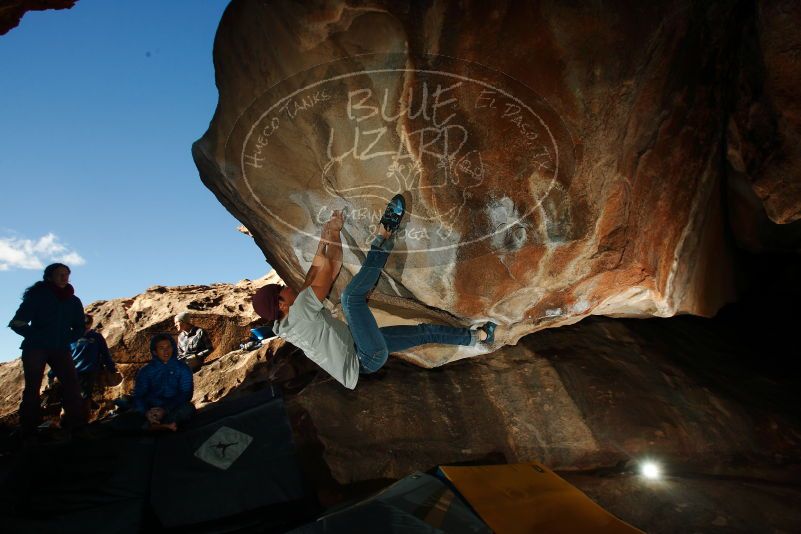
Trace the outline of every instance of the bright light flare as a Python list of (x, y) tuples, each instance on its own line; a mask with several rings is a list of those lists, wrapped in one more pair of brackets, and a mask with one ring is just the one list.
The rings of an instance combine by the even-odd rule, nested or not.
[(646, 478), (653, 480), (661, 478), (661, 470), (660, 466), (656, 463), (652, 461), (646, 461), (641, 464), (640, 469), (641, 474)]

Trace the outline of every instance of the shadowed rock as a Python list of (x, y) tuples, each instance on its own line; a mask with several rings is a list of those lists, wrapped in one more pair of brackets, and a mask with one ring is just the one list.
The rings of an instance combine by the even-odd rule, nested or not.
[[(110, 398), (131, 389), (135, 372), (146, 362), (133, 347), (142, 345), (154, 331), (170, 326), (175, 309), (208, 304), (208, 332), (224, 353), (196, 372), (194, 402), (198, 408), (270, 387), (282, 391), (292, 425), (299, 458), (309, 482), (325, 506), (378, 488), (415, 470), (428, 470), (439, 464), (543, 461), (626, 521), (652, 532), (689, 531), (731, 525), (767, 525), (793, 532), (798, 524), (797, 501), (801, 443), (798, 391), (793, 382), (797, 367), (782, 349), (792, 340), (791, 305), (776, 305), (776, 292), (766, 286), (758, 295), (774, 295), (774, 301), (753, 302), (710, 320), (693, 317), (643, 320), (591, 318), (581, 323), (535, 333), (486, 357), (464, 360), (434, 369), (422, 369), (393, 357), (378, 374), (362, 377), (355, 392), (343, 388), (294, 347), (275, 337), (253, 351), (229, 350), (222, 333), (241, 330), (243, 337), (254, 317), (244, 294), (274, 277), (232, 285), (157, 287), (133, 298), (90, 304), (111, 343), (113, 358), (126, 370), (123, 384), (100, 395), (102, 414)], [(22, 383), (20, 361), (0, 365), (0, 394), (3, 422), (13, 424)], [(630, 463), (646, 456), (662, 461), (668, 480), (646, 485), (631, 470)], [(777, 316), (762, 315), (764, 309), (776, 310)]]
[(0, 7), (0, 35), (4, 35), (17, 26), (27, 11), (33, 11), (53, 9), (69, 9), (73, 7), (77, 0), (5, 0)]

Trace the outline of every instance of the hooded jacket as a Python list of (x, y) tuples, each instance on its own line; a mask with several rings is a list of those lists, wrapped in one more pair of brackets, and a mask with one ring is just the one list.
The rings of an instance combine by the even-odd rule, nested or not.
[[(150, 346), (152, 361), (142, 368), (137, 375), (133, 396), (133, 405), (136, 410), (143, 414), (153, 407), (161, 407), (169, 412), (192, 399), (193, 385), (192, 372), (186, 363), (178, 359), (176, 344), (172, 336), (165, 334), (158, 334), (151, 339)], [(163, 339), (168, 339), (172, 346), (172, 355), (166, 363), (161, 361), (156, 355), (155, 350), (156, 343)]]
[(78, 374), (95, 372), (104, 367), (112, 372), (116, 372), (116, 366), (113, 361), (105, 339), (100, 333), (93, 329), (84, 332), (84, 335), (75, 342), (71, 344), (72, 356)]
[[(83, 306), (79, 298), (73, 294), (61, 300), (47, 283), (40, 283), (31, 288), (24, 297), (22, 302), (8, 326), (24, 338), (20, 348), (25, 349), (69, 350), (70, 344), (79, 339), (85, 330)], [(68, 285), (69, 291), (73, 288)]]

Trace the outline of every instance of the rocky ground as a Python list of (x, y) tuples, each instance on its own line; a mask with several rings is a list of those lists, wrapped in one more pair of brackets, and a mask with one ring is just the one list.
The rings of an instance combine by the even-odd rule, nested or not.
[[(215, 342), (215, 354), (195, 376), (194, 402), (199, 408), (222, 399), (245, 395), (271, 385), (283, 390), (302, 466), (324, 506), (379, 488), (416, 470), (429, 470), (440, 464), (543, 461), (620, 517), (650, 532), (703, 531), (794, 531), (801, 527), (801, 425), (795, 364), (782, 353), (789, 327), (780, 316), (760, 317), (756, 307), (730, 306), (713, 320), (688, 316), (650, 320), (592, 318), (570, 326), (538, 332), (492, 354), (427, 370), (394, 357), (378, 374), (363, 377), (354, 392), (341, 387), (292, 346), (275, 337), (256, 350), (244, 351), (234, 347), (256, 321), (246, 297), (250, 290), (276, 278), (274, 274), (233, 285), (156, 287), (137, 297), (90, 304), (119, 366), (124, 368), (122, 384), (98, 392), (99, 417), (111, 406), (109, 400), (132, 388), (135, 371), (147, 360), (141, 352), (150, 334), (169, 329), (173, 314), (183, 309), (195, 310)], [(3, 422), (13, 424), (22, 383), (19, 360), (0, 365)], [(668, 478), (648, 483), (635, 472), (638, 460), (651, 457), (663, 463)]]

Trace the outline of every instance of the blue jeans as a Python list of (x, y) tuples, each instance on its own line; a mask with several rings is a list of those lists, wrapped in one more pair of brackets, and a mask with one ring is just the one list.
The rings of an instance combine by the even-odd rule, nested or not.
[(385, 240), (379, 236), (375, 240), (359, 272), (355, 275), (341, 295), (342, 308), (353, 338), (360, 363), (360, 371), (366, 374), (375, 372), (385, 364), (390, 353), (402, 351), (425, 343), (436, 343), (454, 345), (471, 345), (475, 344), (473, 332), (469, 329), (449, 326), (428, 324), (392, 326), (379, 328), (375, 319), (367, 303), (367, 294), (376, 284), (393, 246), (392, 239)]

